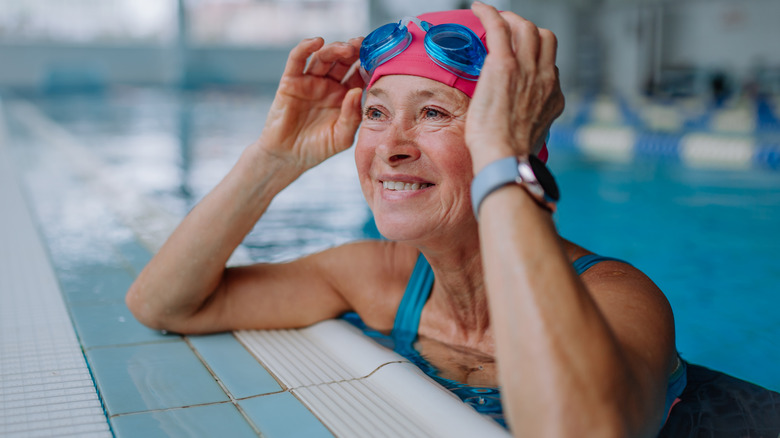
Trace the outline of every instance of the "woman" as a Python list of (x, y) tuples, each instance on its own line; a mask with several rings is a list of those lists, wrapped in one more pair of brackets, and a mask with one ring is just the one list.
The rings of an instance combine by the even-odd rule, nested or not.
[[(547, 181), (547, 198), (538, 192), (538, 185), (495, 183), (498, 163), (531, 161), (539, 179), (543, 170), (531, 153), (545, 154), (537, 146), (564, 106), (555, 65), (556, 41), (554, 35), (513, 14), (476, 2), (471, 10), (422, 15), (422, 22), (407, 25), (413, 39), (409, 47), (380, 65), (372, 66), (374, 51), (365, 44), (363, 60), (370, 73), (367, 83), (349, 68), (359, 58), (362, 39), (324, 45), (320, 38), (305, 40), (292, 50), (262, 134), (244, 153), (223, 181), (189, 214), (127, 292), (127, 304), (139, 320), (150, 327), (183, 333), (300, 327), (355, 310), (369, 327), (382, 331), (394, 330), (405, 290), (427, 270), (436, 278), (432, 285), (420, 284), (423, 300), (408, 326), (411, 333), (497, 359), (506, 415), (515, 434), (526, 436), (656, 436), (670, 404), (681, 388), (667, 391), (669, 379), (680, 365), (675, 351), (673, 319), (669, 304), (657, 287), (637, 269), (620, 261), (599, 259), (579, 276), (572, 263), (591, 252), (559, 237), (552, 221), (554, 190)], [(275, 195), (303, 172), (350, 146), (360, 124), (355, 153), (361, 186), (380, 231), (388, 240), (347, 244), (285, 264), (264, 264), (224, 269), (229, 256), (261, 216)], [(486, 42), (487, 54), (477, 82), (466, 70), (453, 72), (432, 61), (423, 45), (426, 23), (463, 23)]]

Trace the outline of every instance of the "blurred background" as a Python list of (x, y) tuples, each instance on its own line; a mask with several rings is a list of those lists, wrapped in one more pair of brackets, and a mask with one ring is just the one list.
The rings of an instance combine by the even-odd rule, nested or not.
[[(559, 40), (558, 64), (567, 107), (550, 132), (551, 167), (561, 185), (563, 198), (555, 220), (562, 235), (596, 252), (628, 260), (648, 274), (668, 296), (676, 316), (678, 348), (685, 358), (779, 390), (780, 309), (780, 171), (780, 1), (774, 0), (506, 0), (490, 3), (516, 12), (555, 32)], [(87, 267), (115, 264), (129, 242), (139, 241), (152, 253), (184, 215), (228, 172), (242, 151), (260, 133), (289, 49), (301, 39), (319, 35), (330, 41), (361, 35), (382, 24), (427, 11), (468, 6), (468, 1), (445, 0), (0, 0), (0, 160), (12, 158), (60, 279), (78, 276)], [(377, 235), (358, 184), (352, 152), (345, 152), (312, 169), (276, 197), (268, 211), (239, 248), (244, 261), (283, 261), (339, 244)]]
[[(467, 6), (468, 2), (451, 0), (414, 1), (344, 0), (69, 0), (0, 0), (0, 87), (33, 91), (96, 90), (117, 84), (133, 84), (194, 87), (218, 84), (272, 85), (278, 79), (287, 50), (302, 38), (318, 35), (329, 41), (360, 35), (381, 24), (424, 11)], [(491, 2), (499, 8), (512, 10), (551, 30), (559, 37), (559, 64), (565, 90), (617, 91), (625, 95), (642, 94), (676, 97), (711, 94), (722, 100), (737, 93), (780, 93), (780, 28), (775, 24), (780, 16), (780, 2), (769, 0), (507, 0)]]

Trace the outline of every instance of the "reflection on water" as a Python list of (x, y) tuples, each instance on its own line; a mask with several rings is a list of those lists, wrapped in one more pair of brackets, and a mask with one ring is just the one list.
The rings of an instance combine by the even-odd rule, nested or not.
[(496, 365), (493, 357), (472, 349), (452, 346), (420, 335), (412, 346), (388, 334), (377, 331), (369, 327), (354, 313), (348, 313), (342, 318), (360, 329), (368, 336), (378, 343), (397, 352), (419, 367), (427, 375), (479, 412), (491, 418), (504, 427), (507, 427), (503, 412)]
[[(75, 141), (87, 147), (100, 161), (106, 172), (140, 195), (152, 199), (174, 216), (182, 217), (225, 176), (247, 145), (256, 139), (262, 129), (272, 96), (255, 92), (218, 91), (182, 92), (131, 89), (113, 91), (104, 95), (90, 96), (65, 96), (35, 102), (40, 109), (71, 133)], [(266, 213), (243, 243), (252, 261), (284, 261), (350, 241), (366, 238), (362, 228), (370, 217), (357, 180), (352, 149), (335, 156), (306, 173), (276, 197)]]
[(492, 418), (506, 428), (498, 383), (497, 369), (494, 357), (471, 349), (449, 345), (432, 339), (421, 336), (408, 351), (402, 348), (396, 350), (419, 366), (424, 372), (478, 411)]

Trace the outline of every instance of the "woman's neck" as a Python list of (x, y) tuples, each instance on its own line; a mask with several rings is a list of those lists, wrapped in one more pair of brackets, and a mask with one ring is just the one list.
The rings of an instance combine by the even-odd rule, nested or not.
[[(486, 292), (484, 286), (484, 280), (478, 238), (470, 239), (454, 239), (447, 245), (438, 246), (433, 245), (423, 246), (421, 250), (433, 269), (435, 280), (431, 295), (423, 310), (420, 327), (420, 334), (448, 344), (465, 347), (491, 354), (493, 350), (493, 343)], [(453, 245), (452, 241), (458, 241), (458, 245)]]

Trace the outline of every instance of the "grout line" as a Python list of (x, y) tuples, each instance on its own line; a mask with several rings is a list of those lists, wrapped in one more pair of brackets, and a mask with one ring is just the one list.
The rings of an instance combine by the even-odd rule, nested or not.
[(99, 350), (113, 348), (134, 347), (147, 345), (151, 345), (171, 343), (178, 342), (183, 339), (183, 336), (179, 335), (179, 339), (174, 338), (161, 340), (140, 342), (136, 342), (123, 344), (100, 345), (88, 347), (83, 347), (85, 351), (89, 352)]
[(190, 408), (199, 407), (215, 406), (220, 405), (231, 404), (231, 401), (223, 401), (219, 402), (214, 402), (206, 403), (194, 404), (183, 406), (179, 406), (160, 409), (153, 409), (140, 411), (130, 412), (126, 412), (110, 415), (108, 419), (112, 419), (127, 416), (160, 412), (164, 412), (182, 410)]
[[(213, 378), (230, 400), (230, 403), (237, 409), (239, 413), (258, 436), (261, 436), (262, 434), (259, 428), (251, 419), (247, 414), (240, 406), (232, 393), (227, 387), (222, 380), (212, 368), (198, 350), (191, 342), (188, 336), (183, 336), (184, 341), (193, 352), (198, 359), (202, 363)], [(283, 391), (279, 391), (274, 393), (285, 392)]]
[(411, 362), (400, 360), (383, 363), (373, 370), (368, 374), (364, 376), (360, 376), (352, 378), (337, 380), (333, 380), (325, 382), (321, 382), (309, 384), (300, 385), (295, 387), (289, 387), (289, 390), (292, 391), (303, 389), (330, 385), (335, 384), (354, 382), (365, 380), (369, 378), (381, 369), (388, 365), (395, 364), (407, 364)]

